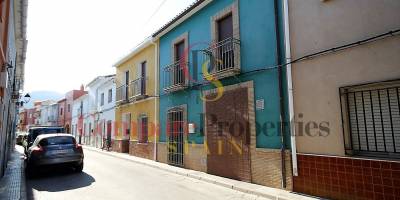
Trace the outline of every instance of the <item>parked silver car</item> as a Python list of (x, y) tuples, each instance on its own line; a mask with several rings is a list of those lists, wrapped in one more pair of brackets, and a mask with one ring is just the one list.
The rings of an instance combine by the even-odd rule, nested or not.
[(56, 133), (58, 134), (51, 134), (39, 135), (28, 150), (27, 155), (27, 170), (28, 174), (34, 173), (40, 166), (49, 165), (62, 164), (60, 165), (72, 166), (78, 172), (82, 172), (84, 164), (83, 160), (84, 158), (83, 150), (81, 145), (77, 144), (75, 139), (72, 135), (68, 134), (60, 133), (62, 134)]

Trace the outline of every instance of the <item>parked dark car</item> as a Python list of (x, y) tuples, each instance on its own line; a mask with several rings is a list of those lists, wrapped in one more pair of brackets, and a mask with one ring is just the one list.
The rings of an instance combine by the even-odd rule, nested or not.
[(63, 127), (53, 126), (35, 126), (37, 127), (33, 127), (29, 128), (28, 133), (28, 134), (25, 141), (24, 140), (23, 145), (25, 149), (25, 154), (27, 154), (28, 149), (31, 147), (36, 138), (40, 135), (44, 134), (63, 133), (65, 132)]
[(83, 170), (84, 162), (83, 163), (84, 156), (82, 146), (76, 143), (74, 136), (67, 134), (45, 134), (38, 136), (32, 145), (28, 150), (27, 155), (27, 169), (28, 175), (30, 175), (41, 166), (50, 165), (54, 165), (59, 164), (63, 166), (73, 167), (75, 171), (80, 172)]

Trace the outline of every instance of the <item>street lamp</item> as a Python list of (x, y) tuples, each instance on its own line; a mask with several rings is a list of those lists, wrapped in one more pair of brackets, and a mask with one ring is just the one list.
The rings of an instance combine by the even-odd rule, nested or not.
[(16, 102), (16, 103), (18, 106), (22, 106), (30, 101), (31, 97), (29, 94), (30, 93), (26, 93), (23, 98), (23, 101), (21, 98), (21, 100)]
[(30, 101), (31, 97), (29, 94), (30, 93), (28, 93), (24, 95), (24, 103), (28, 103)]

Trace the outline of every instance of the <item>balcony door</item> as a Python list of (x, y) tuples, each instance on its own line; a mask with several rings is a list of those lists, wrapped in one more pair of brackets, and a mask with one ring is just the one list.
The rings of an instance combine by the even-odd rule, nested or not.
[(147, 62), (145, 61), (141, 63), (140, 68), (139, 76), (140, 80), (139, 78), (140, 86), (140, 95), (145, 95), (146, 93), (146, 68)]
[(184, 59), (185, 47), (185, 40), (183, 40), (175, 44), (175, 59), (174, 57), (175, 64), (173, 68), (174, 79), (173, 83), (176, 84), (183, 84), (185, 79), (184, 78), (184, 71), (185, 63), (183, 57)]
[(216, 56), (217, 66), (216, 64), (217, 69), (215, 70), (219, 71), (229, 69), (234, 67), (234, 62), (233, 39), (233, 27), (232, 14), (230, 14), (226, 16), (217, 21), (218, 35), (217, 39), (218, 39)]
[(125, 100), (128, 99), (129, 89), (129, 71), (126, 71), (125, 74), (125, 80), (124, 78), (125, 82), (125, 87), (123, 91), (124, 95), (125, 95), (123, 99)]

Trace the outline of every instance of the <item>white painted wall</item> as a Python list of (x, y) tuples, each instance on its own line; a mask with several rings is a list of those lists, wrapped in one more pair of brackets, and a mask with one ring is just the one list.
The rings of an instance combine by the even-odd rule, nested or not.
[[(101, 106), (99, 101), (98, 108), (98, 109), (100, 113), (99, 121), (102, 122), (107, 123), (107, 121), (112, 121), (111, 136), (113, 140), (115, 136), (115, 129), (114, 131), (115, 121), (115, 110), (116, 90), (115, 77), (112, 77), (103, 82), (103, 83), (99, 88), (99, 92), (98, 94), (100, 99), (101, 94), (104, 93), (104, 98), (105, 98), (103, 107)], [(111, 102), (108, 102), (108, 91), (112, 89), (112, 97)], [(105, 128), (103, 123), (102, 125), (102, 132), (103, 137), (105, 137), (106, 131), (106, 126)]]
[[(112, 121), (112, 131), (111, 135), (114, 136), (114, 130), (115, 113), (115, 76), (100, 76), (97, 77), (87, 85), (88, 95), (87, 99), (88, 107), (88, 116), (85, 116), (86, 129), (85, 134), (87, 140), (86, 143), (97, 147), (101, 147), (102, 145), (103, 137), (106, 137), (106, 125), (107, 121)], [(111, 88), (112, 92), (112, 98), (110, 103), (108, 100), (108, 92)], [(101, 97), (104, 93), (104, 103), (105, 104), (101, 105)]]

